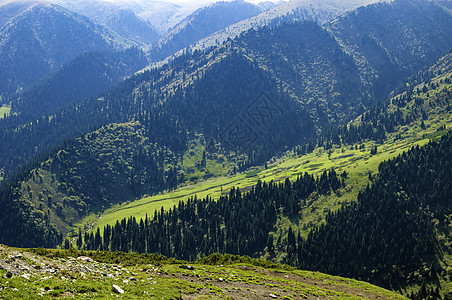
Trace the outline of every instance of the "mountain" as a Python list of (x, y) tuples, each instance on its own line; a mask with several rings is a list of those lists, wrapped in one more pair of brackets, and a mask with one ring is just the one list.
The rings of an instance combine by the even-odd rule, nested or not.
[[(450, 165), (452, 135), (448, 134), (440, 140), (433, 142), (422, 148), (417, 147), (390, 161), (380, 164), (378, 177), (371, 186), (362, 191), (358, 197), (358, 201), (328, 216), (326, 224), (319, 227), (310, 234), (306, 241), (300, 241), (295, 250), (298, 256), (299, 267), (314, 270), (321, 270), (333, 274), (346, 274), (382, 285), (396, 288), (401, 285), (435, 281), (439, 281), (442, 265), (440, 261), (444, 259), (444, 253), (450, 251), (450, 229), (443, 227), (450, 222), (446, 220), (450, 214), (450, 201), (448, 197), (451, 187), (449, 183), (451, 178)], [(437, 232), (445, 235), (440, 241)], [(414, 272), (421, 272), (421, 276), (414, 276)], [(429, 270), (425, 270), (424, 265), (429, 266)], [(336, 245), (333, 250), (332, 244)]]
[[(398, 81), (406, 77), (415, 70), (420, 70), (423, 66), (432, 64), (434, 60), (446, 54), (440, 49), (450, 49), (452, 39), (449, 33), (441, 33), (442, 29), (448, 28), (452, 25), (450, 12), (434, 2), (416, 0), (414, 1), (396, 1), (390, 4), (379, 4), (365, 8), (361, 8), (329, 24), (329, 30), (333, 32), (339, 43), (343, 43), (348, 51), (353, 55), (359, 66), (363, 75), (379, 78), (373, 85), (372, 91), (376, 97), (381, 99), (390, 89), (391, 82)], [(418, 12), (421, 8), (429, 18), (425, 18)], [(388, 22), (381, 22), (382, 18)]]
[(137, 16), (131, 9), (122, 7), (117, 4), (104, 1), (53, 1), (70, 10), (90, 18), (95, 23), (102, 25), (126, 39), (134, 43), (139, 46), (144, 46), (156, 42), (160, 37), (160, 35), (154, 26), (150, 23), (142, 18)]
[[(420, 59), (425, 63), (434, 62), (436, 54), (447, 52), (452, 46), (445, 37), (449, 36), (451, 16), (435, 4), (426, 2), (406, 3), (402, 0), (387, 4), (381, 4), (361, 9), (324, 27), (314, 23), (285, 24), (249, 32), (236, 39), (204, 52), (198, 51), (180, 56), (170, 64), (134, 76), (99, 97), (35, 121), (22, 124), (15, 121), (20, 116), (12, 116), (0, 122), (1, 128), (2, 165), (7, 175), (38, 153), (45, 153), (44, 178), (65, 187), (48, 193), (63, 207), (69, 205), (65, 198), (79, 197), (90, 210), (138, 197), (148, 189), (155, 191), (151, 181), (136, 185), (132, 171), (128, 176), (114, 176), (124, 173), (127, 165), (143, 165), (143, 156), (104, 145), (106, 157), (119, 157), (120, 152), (126, 156), (123, 170), (116, 171), (112, 162), (94, 159), (101, 154), (91, 155), (84, 168), (85, 157), (76, 153), (89, 153), (95, 149), (94, 145), (61, 147), (48, 151), (67, 139), (82, 134), (82, 140), (95, 141), (88, 132), (108, 129), (109, 124), (127, 124), (138, 121), (144, 136), (149, 138), (148, 147), (168, 148), (175, 157), (181, 157), (187, 150), (190, 139), (186, 132), (203, 134), (214, 147), (208, 151), (215, 152), (217, 148), (246, 154), (248, 158), (242, 167), (265, 162), (269, 158), (289, 147), (305, 143), (330, 126), (347, 122), (376, 101), (372, 87), (382, 88), (378, 83), (387, 65), (372, 64), (372, 58), (366, 47), (351, 53), (348, 49), (354, 45), (356, 32), (338, 24), (359, 23), (369, 19), (368, 12), (377, 11), (379, 18), (372, 19), (373, 28), (379, 28), (400, 18), (398, 11), (404, 10), (404, 26), (375, 30), (373, 37), (381, 42), (389, 58), (405, 53), (404, 59), (393, 62), (396, 77), (402, 65)], [(13, 199), (19, 195), (30, 202), (29, 214), (39, 214), (39, 197), (30, 197), (27, 189), (19, 189)], [(100, 192), (86, 193), (97, 190), (91, 187), (95, 179), (104, 178), (115, 178), (113, 186), (122, 187), (123, 194), (115, 192), (106, 179), (94, 184), (103, 187)], [(177, 163), (168, 162), (157, 173), (161, 182), (165, 182), (168, 170), (177, 171)], [(400, 31), (417, 33), (409, 36), (402, 35), (397, 45), (386, 42), (385, 36), (391, 36)], [(22, 176), (29, 186), (40, 186), (39, 177), (29, 178), (25, 171)], [(69, 219), (64, 218), (56, 228), (64, 232), (68, 229)], [(369, 75), (365, 72), (358, 54), (370, 61), (364, 66), (374, 71)], [(413, 74), (421, 68), (420, 64), (406, 66), (407, 74)], [(411, 41), (421, 41), (417, 52), (411, 52)], [(89, 170), (96, 170), (91, 180), (81, 180)], [(393, 81), (384, 86), (387, 90), (397, 87), (400, 81)], [(125, 141), (133, 141), (132, 130), (126, 130)], [(52, 216), (58, 216), (57, 205), (49, 207)], [(57, 159), (58, 155), (66, 152), (71, 154), (65, 159)], [(72, 216), (74, 221), (88, 213), (85, 209), (81, 214)], [(115, 130), (104, 141), (115, 140)], [(160, 157), (155, 150), (151, 156), (154, 161)], [(422, 22), (436, 17), (437, 22)], [(368, 35), (364, 27), (362, 37)], [(138, 166), (135, 173), (143, 172)]]
[[(425, 63), (433, 63), (438, 55), (447, 53), (452, 44), (448, 39), (450, 35), (451, 16), (440, 7), (433, 3), (420, 1), (407, 3), (403, 1), (376, 5), (363, 8), (322, 28), (316, 23), (284, 24), (276, 27), (253, 30), (236, 39), (205, 52), (197, 51), (187, 54), (160, 68), (145, 72), (130, 79), (120, 86), (103, 95), (104, 101), (90, 101), (81, 106), (50, 117), (47, 121), (36, 122), (19, 125), (13, 116), (0, 122), (2, 129), (2, 165), (7, 175), (37, 153), (42, 153), (69, 137), (98, 128), (109, 123), (122, 123), (143, 118), (149, 112), (155, 110), (165, 111), (168, 117), (180, 119), (187, 130), (208, 134), (210, 138), (218, 140), (232, 122), (248, 118), (247, 106), (265, 91), (278, 106), (286, 109), (293, 106), (293, 119), (282, 117), (282, 123), (276, 127), (260, 126), (258, 132), (250, 131), (251, 136), (261, 139), (253, 145), (255, 152), (253, 162), (263, 162), (277, 151), (288, 145), (275, 142), (293, 139), (291, 144), (313, 136), (314, 132), (352, 119), (369, 107), (384, 99), (381, 94), (397, 87), (402, 81), (383, 81), (385, 72), (394, 71), (394, 78), (399, 78), (399, 70), (404, 62), (408, 63), (405, 74), (416, 74), (422, 66), (414, 62), (419, 59)], [(373, 64), (375, 56), (365, 48), (353, 51), (355, 31), (343, 29), (335, 24), (347, 24), (351, 18), (358, 24), (365, 22), (374, 28), (386, 28), (374, 32), (373, 38), (386, 42), (379, 50), (394, 58), (406, 54), (405, 60), (390, 60), (385, 64)], [(394, 36), (401, 31), (414, 33), (410, 35), (400, 35), (399, 43), (389, 43), (385, 36)], [(384, 25), (396, 22), (400, 14), (405, 20), (405, 25), (388, 27)], [(367, 22), (368, 14), (374, 10), (380, 17)], [(411, 51), (412, 41), (419, 41), (418, 51)], [(298, 128), (303, 128), (303, 135), (296, 134)], [(432, 22), (424, 21), (434, 18), (438, 21)], [(362, 36), (369, 36), (364, 29)], [(339, 38), (345, 41), (338, 43)]]
[(235, 23), (196, 42), (191, 48), (194, 49), (203, 49), (223, 42), (230, 38), (234, 38), (251, 29), (256, 29), (263, 26), (273, 26), (279, 24), (300, 21), (314, 21), (321, 24), (329, 22), (347, 12), (366, 5), (380, 2), (380, 0), (368, 0), (364, 1), (354, 0), (343, 1), (333, 0), (323, 0), (319, 1), (309, 0), (294, 0), (284, 3), (279, 2), (278, 5), (248, 19)]
[(235, 0), (230, 2), (217, 2), (211, 5), (199, 9), (172, 28), (166, 37), (160, 41), (158, 47), (153, 47), (150, 53), (152, 58), (156, 60), (162, 59), (209, 35), (230, 25), (249, 18), (262, 12), (262, 8), (243, 0)]
[[(164, 189), (173, 188), (186, 180), (179, 163), (186, 151), (194, 133), (202, 133), (210, 140), (217, 139), (226, 153), (252, 151), (248, 163), (265, 160), (271, 154), (282, 150), (284, 145), (294, 145), (313, 135), (313, 128), (308, 116), (293, 103), (288, 96), (273, 89), (267, 89), (266, 97), (259, 97), (262, 86), (276, 86), (264, 73), (241, 56), (233, 52), (208, 68), (200, 78), (193, 80), (197, 83), (182, 90), (175, 86), (165, 103), (158, 102), (182, 76), (193, 78), (206, 63), (202, 61), (190, 71), (186, 67), (181, 74), (173, 67), (174, 77), (160, 76), (159, 72), (148, 72), (134, 78), (134, 85), (128, 80), (123, 83), (120, 91), (104, 94), (101, 100), (93, 99), (61, 114), (56, 114), (50, 119), (43, 117), (36, 122), (17, 130), (5, 130), (1, 140), (10, 141), (1, 145), (7, 151), (23, 149), (29, 151), (16, 159), (23, 159), (24, 155), (33, 155), (37, 149), (24, 147), (24, 143), (39, 139), (41, 149), (54, 145), (76, 130), (80, 132), (98, 129), (45, 154), (46, 161), (39, 165), (36, 176), (27, 177), (28, 170), (20, 171), (26, 183), (13, 194), (4, 195), (5, 201), (12, 201), (17, 196), (22, 199), (26, 199), (30, 206), (20, 208), (29, 214), (39, 216), (34, 219), (41, 226), (47, 222), (53, 223), (60, 232), (67, 232), (73, 224), (91, 212), (101, 210), (112, 205), (137, 198), (146, 193), (156, 193)], [(245, 121), (247, 105), (251, 116), (263, 104), (272, 105), (273, 117), (251, 121), (250, 126)], [(234, 136), (236, 126), (243, 128), (256, 127), (237, 140)], [(215, 101), (210, 101), (212, 86), (224, 91)], [(35, 191), (31, 199), (26, 186)], [(21, 240), (10, 240), (11, 244), (21, 243)], [(36, 131), (46, 130), (45, 137)], [(234, 78), (231, 74), (237, 74), (241, 75)], [(201, 111), (204, 118), (198, 118)]]
[(95, 97), (146, 66), (148, 62), (143, 52), (135, 48), (131, 48), (126, 50), (94, 52), (86, 52), (77, 57), (65, 64), (58, 70), (48, 77), (42, 80), (35, 85), (23, 91), (18, 97), (11, 100), (12, 112), (20, 115), (16, 122), (21, 122), (26, 123), (26, 120), (33, 120), (43, 115), (53, 114), (62, 108), (78, 104), (91, 97)]
[(213, 3), (215, 0), (180, 1), (176, 0), (172, 1), (151, 0), (66, 0), (52, 0), (51, 2), (57, 3), (62, 6), (67, 7), (83, 15), (86, 15), (95, 19), (102, 19), (109, 15), (114, 11), (131, 11), (137, 16), (139, 20), (144, 20), (157, 30), (161, 34), (166, 34), (170, 28), (174, 27), (178, 23), (186, 17), (198, 9)]
[(2, 15), (3, 25), (0, 29), (0, 63), (2, 67), (0, 74), (0, 94), (5, 95), (11, 94), (23, 88), (28, 87), (35, 83), (40, 79), (57, 70), (65, 63), (84, 52), (89, 51), (110, 50), (120, 47), (115, 36), (102, 27), (96, 25), (87, 19), (69, 11), (57, 5), (41, 2), (30, 1), (20, 2), (5, 2), (0, 5), (0, 15)]
[(160, 35), (155, 28), (155, 27), (148, 22), (136, 16), (132, 11), (128, 10), (118, 10), (107, 16), (105, 22), (102, 22), (105, 26), (115, 32), (129, 40), (136, 42), (138, 44), (142, 44), (146, 45), (154, 43), (160, 38)]

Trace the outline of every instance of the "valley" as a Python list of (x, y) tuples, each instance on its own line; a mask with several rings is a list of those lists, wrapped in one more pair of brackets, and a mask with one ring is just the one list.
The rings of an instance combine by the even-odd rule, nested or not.
[[(342, 202), (356, 201), (358, 193), (361, 189), (371, 182), (369, 176), (377, 176), (379, 163), (397, 156), (413, 147), (423, 145), (447, 132), (452, 125), (452, 112), (434, 110), (434, 99), (430, 104), (430, 110), (426, 110), (428, 118), (423, 120), (425, 128), (421, 128), (421, 121), (415, 119), (412, 123), (405, 126), (400, 126), (388, 135), (382, 144), (378, 144), (373, 141), (364, 141), (358, 144), (335, 146), (331, 149), (326, 150), (322, 147), (315, 148), (311, 153), (303, 155), (297, 155), (295, 150), (288, 150), (283, 156), (274, 158), (264, 165), (252, 168), (235, 175), (221, 176), (226, 174), (230, 167), (222, 168), (209, 160), (206, 169), (220, 176), (196, 183), (190, 181), (173, 191), (167, 191), (158, 195), (147, 197), (128, 203), (120, 204), (106, 210), (96, 222), (98, 216), (94, 215), (89, 216), (79, 226), (86, 229), (86, 224), (95, 224), (93, 231), (98, 228), (102, 230), (106, 224), (112, 225), (124, 218), (132, 216), (138, 219), (153, 215), (154, 211), (158, 210), (162, 207), (166, 210), (191, 197), (203, 198), (207, 196), (218, 199), (220, 195), (226, 195), (232, 187), (245, 191), (259, 182), (283, 182), (287, 178), (293, 180), (306, 172), (317, 176), (326, 171), (333, 169), (340, 174), (345, 171), (348, 175), (345, 181), (346, 186), (337, 194), (326, 197), (322, 197), (310, 206), (303, 210), (302, 222), (296, 226), (304, 229), (302, 235), (306, 236), (313, 224), (318, 224), (324, 220), (327, 211), (334, 211), (338, 209)], [(451, 89), (451, 84), (442, 84), (430, 91), (429, 97), (434, 98), (436, 93)], [(203, 146), (194, 144), (193, 148), (197, 154), (192, 157), (197, 161), (201, 161)], [(431, 81), (435, 83), (452, 77), (452, 73), (445, 72)], [(407, 105), (403, 112), (407, 114), (411, 112), (411, 106)], [(377, 154), (371, 154), (371, 149), (377, 145)], [(417, 85), (413, 90), (421, 90), (424, 85)], [(428, 100), (425, 92), (418, 98)], [(427, 107), (430, 103), (425, 101)]]

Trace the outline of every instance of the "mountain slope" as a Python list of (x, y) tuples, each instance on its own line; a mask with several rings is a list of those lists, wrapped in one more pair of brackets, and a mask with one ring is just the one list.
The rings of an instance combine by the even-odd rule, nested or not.
[(155, 60), (160, 60), (165, 58), (209, 35), (230, 25), (253, 16), (261, 12), (261, 8), (243, 0), (235, 0), (231, 2), (217, 2), (211, 5), (199, 9), (175, 26), (163, 40), (159, 42), (158, 46), (151, 49), (151, 57)]
[[(16, 297), (32, 299), (50, 299), (56, 297), (70, 296), (76, 299), (124, 297), (136, 299), (156, 298), (160, 299), (193, 298), (211, 299), (228, 298), (240, 299), (282, 297), (287, 299), (315, 297), (321, 299), (329, 297), (379, 299), (406, 299), (394, 293), (363, 282), (311, 272), (298, 271), (287, 266), (272, 264), (263, 261), (250, 259), (246, 257), (216, 255), (207, 257), (188, 266), (183, 262), (157, 255), (143, 255), (119, 253), (76, 251), (78, 250), (12, 249), (0, 245), (0, 257), (9, 257), (15, 262), (9, 262), (5, 259), (0, 258), (0, 265), (7, 270), (0, 270), (0, 284), (7, 287), (0, 289), (0, 297), (7, 298)], [(14, 266), (19, 265), (30, 270), (25, 273)], [(12, 278), (3, 278), (7, 271), (11, 274)], [(66, 280), (66, 276), (72, 276), (74, 280)], [(43, 265), (49, 266), (45, 268), (39, 268)]]
[(67, 8), (72, 11), (76, 12), (89, 18), (96, 23), (102, 25), (126, 39), (140, 46), (147, 45), (157, 41), (160, 37), (160, 36), (156, 29), (152, 24), (136, 15), (132, 10), (110, 2), (102, 1), (63, 1), (53, 1)]
[[(212, 144), (214, 153), (216, 147), (240, 153), (248, 151), (252, 154), (248, 162), (264, 161), (271, 154), (281, 150), (280, 145), (294, 145), (312, 135), (312, 126), (305, 114), (284, 94), (279, 94), (277, 90), (267, 90), (276, 108), (285, 108), (283, 112), (265, 120), (261, 128), (257, 128), (258, 122), (254, 121), (254, 129), (246, 133), (257, 139), (243, 141), (228, 138), (234, 133), (230, 126), (237, 124), (248, 126), (239, 116), (245, 116), (245, 109), (253, 103), (261, 90), (262, 86), (274, 86), (264, 73), (237, 53), (230, 53), (199, 75), (197, 67), (205, 67), (203, 62), (186, 76), (200, 76), (193, 85), (181, 90), (163, 85), (161, 92), (157, 88), (149, 89), (152, 83), (162, 79), (150, 74), (142, 74), (148, 81), (139, 81), (141, 85), (130, 87), (136, 92), (124, 98), (118, 93), (113, 96), (106, 95), (102, 101), (94, 100), (81, 105), (66, 115), (55, 115), (50, 121), (43, 117), (34, 125), (9, 132), (17, 143), (14, 149), (23, 149), (23, 143), (29, 138), (39, 138), (42, 147), (48, 147), (53, 138), (58, 139), (62, 129), (73, 126), (81, 130), (88, 130), (94, 115), (81, 117), (80, 112), (84, 111), (96, 115), (97, 126), (117, 120), (127, 122), (129, 113), (133, 114), (137, 123), (104, 126), (99, 130), (72, 141), (62, 148), (58, 148), (48, 154), (47, 161), (40, 165), (35, 176), (26, 179), (15, 195), (9, 195), (5, 201), (20, 202), (24, 199), (31, 200), (29, 208), (31, 213), (38, 215), (45, 210), (49, 213), (47, 220), (62, 232), (67, 232), (71, 225), (90, 212), (139, 197), (145, 193), (155, 193), (175, 186), (184, 180), (185, 175), (177, 165), (190, 140), (186, 132), (201, 132), (211, 140), (217, 136), (217, 141)], [(35, 126), (48, 129), (49, 121), (55, 125), (62, 121), (62, 127), (56, 126), (51, 140), (44, 139), (34, 132)], [(213, 102), (210, 93), (212, 85), (226, 92)], [(113, 114), (111, 108), (125, 103), (129, 106), (123, 115), (120, 108)], [(158, 104), (161, 94), (171, 92), (166, 102)], [(240, 69), (241, 77), (234, 78), (229, 75), (237, 72), (235, 68)], [(20, 240), (10, 240), (9, 244), (22, 245)], [(202, 110), (206, 117), (200, 119), (196, 113)], [(130, 93), (126, 80), (123, 93)], [(28, 148), (30, 155), (36, 150)], [(179, 79), (179, 73), (172, 80)], [(134, 102), (141, 102), (138, 108)], [(137, 150), (130, 150), (134, 144)], [(249, 88), (236, 89), (240, 86)], [(225, 97), (231, 101), (224, 102)], [(3, 147), (13, 146), (9, 143)], [(53, 200), (48, 204), (49, 197)], [(28, 190), (34, 191), (31, 195)]]
[(449, 30), (452, 26), (451, 14), (434, 2), (418, 0), (412, 1), (401, 0), (390, 3), (379, 4), (359, 9), (331, 23), (328, 27), (335, 37), (356, 59), (363, 75), (378, 78), (369, 88), (376, 97), (381, 99), (394, 87), (390, 87), (391, 83), (400, 80), (409, 74), (418, 71), (426, 65), (430, 65), (437, 59), (445, 54), (441, 49), (450, 49), (452, 40)]
[(43, 2), (25, 2), (26, 6), (23, 2), (8, 2), (0, 5), (0, 13), (10, 18), (3, 21), (4, 25), (0, 29), (0, 63), (2, 67), (0, 74), (0, 94), (11, 94), (22, 88), (27, 87), (59, 68), (65, 63), (82, 53), (88, 51), (113, 49), (118, 46), (113, 35), (103, 28), (94, 24), (87, 19), (66, 10), (59, 6)]
[[(443, 259), (443, 251), (449, 252), (450, 229), (446, 229), (449, 223), (448, 218), (450, 214), (450, 181), (451, 133), (438, 141), (421, 148), (415, 148), (392, 160), (381, 164), (379, 168), (379, 175), (370, 188), (366, 188), (358, 197), (358, 202), (343, 208), (337, 213), (329, 216), (325, 225), (318, 228), (310, 234), (307, 240), (298, 243), (298, 253), (299, 267), (323, 271), (335, 274), (346, 274), (395, 288), (399, 285), (421, 284), (422, 280), (431, 281), (437, 280), (442, 267), (439, 261)], [(437, 241), (436, 231), (446, 235), (442, 242)], [(420, 272), (422, 276), (415, 276), (414, 272)], [(424, 266), (428, 266), (430, 270), (425, 270)], [(338, 246), (332, 248), (331, 244)]]
[(12, 113), (20, 115), (13, 121), (25, 123), (27, 119), (32, 120), (44, 115), (52, 114), (62, 108), (78, 104), (91, 97), (97, 96), (102, 92), (112, 87), (128, 76), (133, 74), (147, 65), (147, 60), (142, 52), (137, 49), (132, 48), (127, 50), (111, 52), (107, 51), (99, 52), (88, 52), (84, 53), (67, 63), (61, 68), (48, 77), (21, 93), (17, 99), (12, 100)]
[(250, 18), (231, 25), (224, 29), (214, 33), (207, 37), (202, 39), (190, 48), (195, 49), (203, 49), (223, 42), (230, 38), (234, 38), (251, 29), (257, 29), (263, 26), (272, 26), (283, 23), (289, 23), (297, 21), (313, 21), (321, 24), (330, 22), (348, 11), (351, 11), (359, 7), (379, 2), (379, 0), (368, 0), (364, 1), (354, 0), (343, 1), (335, 0), (323, 0), (319, 1), (303, 0), (293, 0), (277, 6)]
[[(241, 173), (211, 180), (138, 200), (126, 205), (106, 210), (101, 219), (96, 222), (94, 229), (102, 228), (106, 225), (114, 225), (116, 221), (131, 216), (141, 219), (163, 206), (166, 210), (196, 194), (200, 198), (209, 196), (216, 200), (222, 195), (227, 195), (231, 187), (246, 191), (259, 182), (282, 182), (286, 178), (294, 180), (301, 174), (308, 172), (318, 176), (332, 168), (341, 174), (346, 170), (345, 187), (328, 196), (312, 195), (302, 212), (298, 221), (279, 224), (272, 235), (276, 238), (280, 233), (281, 225), (289, 227), (288, 223), (300, 230), (302, 236), (306, 237), (315, 224), (326, 218), (328, 210), (334, 211), (340, 208), (342, 202), (355, 201), (360, 188), (370, 183), (369, 174), (375, 175), (378, 171), (378, 164), (383, 161), (395, 157), (413, 144), (422, 145), (428, 142), (428, 138), (433, 138), (444, 133), (451, 118), (452, 72), (451, 55), (446, 55), (433, 66), (420, 73), (425, 78), (419, 82), (410, 81), (405, 90), (393, 98), (387, 106), (370, 110), (349, 124), (333, 128), (318, 138), (316, 143), (311, 142), (305, 145), (298, 146), (284, 156), (263, 166), (253, 168)], [(276, 254), (275, 259), (286, 263), (283, 255)], [(278, 253), (285, 253), (286, 249), (282, 246)]]

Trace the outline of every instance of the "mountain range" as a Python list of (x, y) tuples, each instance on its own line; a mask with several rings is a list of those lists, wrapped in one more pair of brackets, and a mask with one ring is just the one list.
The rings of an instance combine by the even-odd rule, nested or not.
[(0, 89), (2, 95), (7, 95), (21, 90), (32, 85), (42, 78), (57, 70), (64, 64), (84, 52), (89, 51), (111, 50), (123, 47), (122, 41), (104, 28), (94, 23), (87, 18), (76, 14), (57, 5), (44, 2), (25, 1), (23, 2), (9, 2), (1, 4), (0, 9), (2, 17), (0, 48), (0, 58), (2, 69), (0, 74), (1, 80)]
[(450, 133), (452, 74), (452, 18), (450, 1), (402, 0), (390, 1), (321, 1), (297, 0), (277, 5), (236, 0), (203, 6), (164, 30), (137, 11), (145, 3), (99, 2), (8, 2), (0, 5), (0, 74), (0, 103), (10, 110), (9, 116), (0, 119), (0, 206), (0, 243), (20, 247), (75, 247), (79, 249), (153, 253), (193, 261), (217, 252), (263, 258), (300, 268), (369, 281), (415, 299), (449, 297), (450, 209)]

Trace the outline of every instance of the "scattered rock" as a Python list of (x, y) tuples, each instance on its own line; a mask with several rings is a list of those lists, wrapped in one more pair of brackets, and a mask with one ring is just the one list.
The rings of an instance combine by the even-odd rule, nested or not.
[(29, 280), (31, 276), (31, 274), (24, 274), (20, 276), (23, 278)]
[(129, 280), (132, 281), (136, 281), (136, 278), (132, 277), (130, 277)]
[(76, 259), (78, 260), (83, 261), (94, 262), (92, 261), (94, 260), (89, 257), (83, 256), (81, 256)]
[(113, 285), (113, 288), (114, 292), (121, 294), (124, 294), (124, 290), (122, 290), (119, 286), (115, 285)]
[(221, 282), (225, 281), (224, 280), (224, 279), (220, 277), (218, 280)]
[(194, 270), (195, 268), (192, 266), (183, 265), (179, 266), (179, 268), (184, 269), (190, 270)]
[(269, 294), (270, 299), (271, 298), (275, 298), (273, 299), (279, 298), (274, 294)]
[(19, 269), (22, 271), (28, 271), (31, 269), (29, 267), (22, 265), (18, 267), (20, 268)]
[(13, 274), (9, 271), (7, 271), (6, 275), (5, 273), (5, 278), (12, 278)]

